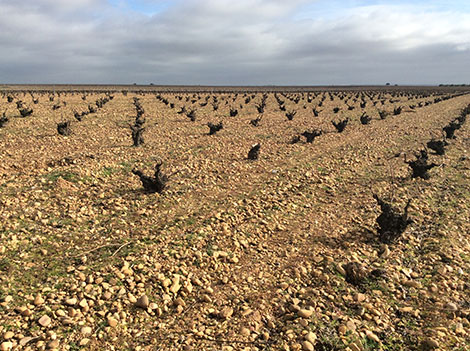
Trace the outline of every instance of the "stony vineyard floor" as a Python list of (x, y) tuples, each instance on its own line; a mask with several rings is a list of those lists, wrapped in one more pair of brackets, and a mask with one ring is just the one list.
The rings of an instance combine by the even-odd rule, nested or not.
[[(0, 350), (350, 350), (470, 350), (470, 162), (469, 95), (464, 92), (436, 88), (266, 92), (154, 91), (88, 90), (82, 87), (80, 91), (4, 91), (0, 96)], [(382, 213), (374, 194), (401, 213), (409, 201), (409, 224), (392, 239), (385, 240), (375, 219)], [(148, 193), (136, 173), (152, 176), (159, 163), (164, 190)], [(413, 178), (410, 163), (419, 158), (420, 150), (427, 150), (428, 179)], [(438, 155), (426, 145), (432, 139), (445, 142), (445, 155)], [(248, 161), (248, 150), (259, 143), (259, 158)], [(457, 122), (454, 138), (447, 138), (443, 128)], [(142, 145), (134, 146), (133, 134), (141, 130)], [(342, 133), (332, 124), (347, 120)]]

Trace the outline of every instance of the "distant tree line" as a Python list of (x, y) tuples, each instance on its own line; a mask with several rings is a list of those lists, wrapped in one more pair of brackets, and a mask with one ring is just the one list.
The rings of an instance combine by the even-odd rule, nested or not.
[(439, 87), (463, 87), (470, 86), (470, 84), (439, 84)]

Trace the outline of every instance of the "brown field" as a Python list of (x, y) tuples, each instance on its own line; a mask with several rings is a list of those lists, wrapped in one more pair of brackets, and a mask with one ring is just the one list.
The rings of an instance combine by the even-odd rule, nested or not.
[[(238, 87), (80, 86), (0, 86), (0, 111), (8, 120), (0, 130), (0, 350), (9, 350), (345, 350), (470, 350), (470, 131), (466, 109), (470, 104), (469, 87)], [(381, 214), (374, 193), (401, 211), (411, 198), (409, 213), (412, 222), (396, 240), (386, 243), (379, 237), (376, 219)], [(412, 178), (409, 164), (432, 138), (444, 140), (443, 128), (460, 117), (462, 121), (440, 157), (429, 149), (430, 179)], [(169, 180), (163, 193), (146, 193), (132, 170), (139, 169), (149, 176), (158, 161)], [(135, 123), (137, 110), (134, 101), (144, 110), (144, 144), (134, 148), (129, 125)], [(303, 136), (294, 144), (294, 137), (315, 129), (323, 132), (310, 144)], [(255, 143), (261, 143), (259, 160), (247, 160), (248, 151)], [(70, 136), (58, 135), (56, 124), (70, 120)], [(338, 133), (332, 122), (350, 118), (344, 132)], [(222, 121), (223, 129), (210, 136), (208, 124)], [(34, 110), (30, 116), (21, 117), (17, 103)], [(195, 109), (195, 122), (178, 111)], [(359, 117), (364, 113), (372, 118), (370, 124), (362, 125)], [(265, 95), (267, 100), (263, 114), (256, 109)], [(78, 120), (73, 115), (95, 109)], [(258, 127), (249, 123), (261, 115)], [(297, 112), (290, 121), (286, 112)], [(379, 111), (390, 113), (382, 120)], [(239, 112), (231, 118), (230, 109)]]

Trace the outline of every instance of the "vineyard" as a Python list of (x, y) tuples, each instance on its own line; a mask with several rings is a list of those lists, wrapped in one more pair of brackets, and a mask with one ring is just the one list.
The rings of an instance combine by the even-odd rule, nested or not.
[(465, 87), (381, 87), (313, 89), (250, 88), (72, 87), (0, 87), (0, 350), (317, 350), (470, 350), (470, 90)]

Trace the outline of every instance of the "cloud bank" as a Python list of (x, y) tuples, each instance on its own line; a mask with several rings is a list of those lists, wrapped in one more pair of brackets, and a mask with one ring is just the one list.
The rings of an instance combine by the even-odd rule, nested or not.
[(470, 10), (456, 1), (443, 6), (442, 2), (290, 0), (177, 0), (173, 1), (153, 0), (21, 0), (0, 0), (0, 83), (72, 83), (149, 84), (267, 85), (382, 84), (386, 82), (409, 84), (470, 83)]

